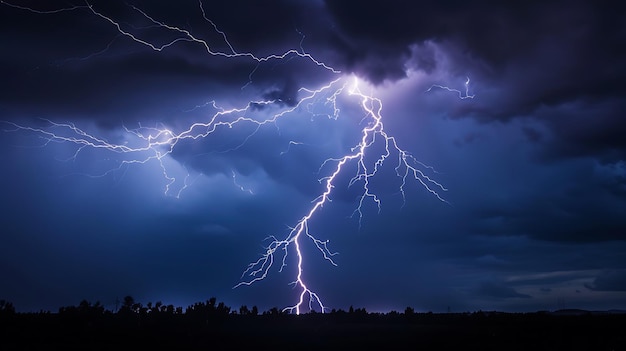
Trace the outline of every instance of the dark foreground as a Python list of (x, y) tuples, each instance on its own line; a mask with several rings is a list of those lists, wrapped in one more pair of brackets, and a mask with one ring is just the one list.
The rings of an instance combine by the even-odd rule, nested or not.
[(288, 315), (280, 313), (215, 315), (204, 313), (157, 313), (143, 314), (134, 312), (93, 314), (77, 310), (56, 313), (16, 314), (0, 316), (0, 350), (48, 350), (52, 349), (111, 350), (133, 347), (142, 349), (203, 350), (402, 350), (626, 350), (626, 314), (590, 313), (557, 314), (544, 312), (525, 314), (511, 314), (488, 312), (449, 314), (415, 313), (411, 312), (382, 314), (335, 311), (329, 314)]

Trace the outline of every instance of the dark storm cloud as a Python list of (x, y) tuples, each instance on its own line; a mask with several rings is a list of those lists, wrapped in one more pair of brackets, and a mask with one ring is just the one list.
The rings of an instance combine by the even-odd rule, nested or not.
[(607, 271), (604, 271), (597, 276), (591, 284), (584, 285), (589, 289), (596, 291), (626, 291), (626, 270), (611, 270)]
[(534, 238), (553, 241), (592, 242), (611, 240), (623, 240), (626, 220), (622, 214), (626, 209), (623, 193), (623, 177), (624, 171), (623, 162), (607, 165), (595, 160), (562, 162), (551, 167), (556, 174), (549, 182), (549, 186), (538, 192), (535, 191), (536, 184), (532, 177), (524, 174), (515, 174), (521, 193), (515, 196), (516, 201), (503, 203), (484, 201), (471, 208), (476, 220), (473, 229), (478, 233), (489, 235), (522, 235)]
[[(470, 75), (480, 98), (474, 103), (464, 105), (450, 114), (457, 117), (471, 115), (483, 122), (498, 120), (505, 121), (521, 117), (536, 118), (546, 125), (556, 138), (544, 150), (545, 155), (561, 156), (602, 155), (615, 159), (623, 156), (626, 123), (622, 117), (626, 72), (626, 27), (623, 9), (583, 1), (565, 2), (526, 2), (518, 4), (462, 1), (419, 4), (403, 1), (327, 1), (327, 5), (339, 27), (337, 50), (344, 55), (344, 62), (348, 70), (353, 70), (377, 83), (387, 80), (396, 80), (405, 76), (407, 66), (431, 72), (437, 64), (427, 50), (416, 50), (412, 58), (408, 48), (429, 41), (436, 43), (451, 61), (449, 72), (455, 75)], [(528, 135), (536, 142), (538, 133)]]
[[(494, 4), (490, 2), (467, 2), (459, 1), (445, 2), (415, 3), (398, 0), (392, 1), (327, 1), (326, 4), (341, 29), (339, 36), (343, 39), (340, 43), (346, 46), (336, 48), (341, 52), (346, 52), (346, 61), (349, 67), (362, 67), (359, 71), (377, 84), (386, 79), (394, 80), (402, 77), (405, 63), (403, 59), (409, 58), (409, 46), (431, 40), (441, 43), (453, 41), (466, 51), (465, 58), (474, 57), (495, 66), (502, 65), (532, 45), (533, 39), (532, 27), (537, 19), (536, 14), (549, 9), (550, 13), (540, 14), (541, 18), (553, 16), (557, 9), (552, 5), (543, 5), (526, 2), (522, 4)], [(382, 62), (391, 64), (384, 68), (388, 72), (388, 76), (381, 74)], [(427, 69), (431, 69), (433, 62), (429, 59)], [(374, 74), (370, 76), (370, 72), (366, 67), (371, 67)]]
[(532, 296), (525, 294), (519, 293), (513, 288), (503, 284), (490, 281), (487, 281), (480, 283), (478, 288), (476, 289), (476, 293), (479, 295), (492, 298), (506, 299), (511, 298), (531, 298)]
[(266, 100), (274, 100), (278, 103), (284, 105), (292, 107), (297, 104), (299, 85), (292, 80), (288, 80), (281, 86), (262, 95)]
[(543, 158), (552, 159), (557, 157), (596, 156), (602, 163), (609, 164), (626, 158), (626, 143), (623, 136), (626, 132), (626, 124), (623, 112), (626, 108), (626, 102), (621, 98), (610, 96), (604, 99), (597, 99), (574, 101), (546, 111), (538, 111), (537, 117), (545, 121), (553, 133), (554, 139), (546, 141), (547, 151), (543, 154)]

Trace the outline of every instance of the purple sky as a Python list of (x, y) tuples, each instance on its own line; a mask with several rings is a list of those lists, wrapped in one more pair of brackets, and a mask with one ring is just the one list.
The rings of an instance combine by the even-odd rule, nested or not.
[[(403, 202), (396, 173), (397, 155), (385, 161), (369, 189), (382, 200), (380, 212), (370, 198), (362, 206), (363, 218), (352, 216), (363, 191), (363, 182), (348, 186), (358, 167), (352, 162), (336, 180), (330, 201), (310, 220), (309, 229), (320, 240), (329, 240), (337, 267), (328, 263), (309, 241), (304, 241), (305, 279), (329, 308), (364, 307), (371, 311), (403, 310), (408, 305), (419, 311), (529, 311), (567, 308), (626, 309), (626, 72), (626, 23), (624, 10), (582, 1), (525, 2), (515, 6), (480, 1), (422, 5), (400, 0), (374, 1), (230, 1), (217, 5), (203, 3), (208, 23), (197, 1), (187, 0), (170, 5), (148, 1), (92, 1), (93, 12), (80, 1), (6, 1), (0, 1), (0, 174), (2, 226), (0, 232), (0, 299), (12, 301), (18, 310), (52, 310), (87, 299), (114, 308), (116, 300), (131, 294), (138, 302), (161, 301), (183, 306), (214, 296), (232, 307), (257, 305), (261, 310), (294, 305), (299, 291), (291, 286), (297, 264), (292, 250), (281, 273), (275, 264), (266, 280), (233, 289), (247, 265), (264, 254), (268, 235), (284, 239), (321, 194), (332, 166), (319, 168), (327, 158), (341, 158), (357, 144), (368, 121), (357, 97), (344, 91), (336, 100), (340, 113), (334, 120), (330, 90), (276, 122), (259, 127), (243, 123), (230, 128), (222, 126), (206, 138), (180, 141), (163, 161), (169, 176), (176, 178), (166, 195), (168, 181), (158, 161), (126, 165), (122, 163), (148, 154), (125, 154), (80, 147), (72, 142), (49, 142), (43, 133), (16, 129), (14, 124), (62, 134), (47, 121), (71, 124), (109, 143), (137, 147), (138, 137), (125, 129), (167, 128), (178, 134), (197, 121), (207, 122), (220, 108), (244, 108), (249, 101), (274, 100), (270, 105), (254, 105), (243, 116), (261, 119), (294, 107), (305, 93), (340, 78), (340, 83), (359, 77), (362, 91), (381, 100), (385, 132), (419, 161), (435, 169), (419, 168), (448, 190), (438, 190), (443, 202), (414, 180), (408, 181)], [(293, 50), (304, 52), (342, 73), (335, 73), (293, 53), (285, 59), (258, 63), (249, 57), (227, 58), (208, 54), (202, 43), (180, 40), (158, 52), (124, 35), (104, 16), (120, 24), (121, 30), (157, 47), (186, 36), (156, 25), (137, 9), (159, 22), (188, 31), (218, 52), (232, 53), (220, 31), (226, 35), (234, 50), (263, 57)], [(464, 92), (468, 76), (470, 100), (431, 85), (443, 85)]]

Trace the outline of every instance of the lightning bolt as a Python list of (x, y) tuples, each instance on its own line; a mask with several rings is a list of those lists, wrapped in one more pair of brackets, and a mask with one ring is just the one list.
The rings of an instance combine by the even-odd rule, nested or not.
[[(130, 128), (123, 126), (125, 138), (124, 143), (115, 143), (94, 135), (72, 123), (60, 123), (44, 119), (46, 126), (36, 127), (5, 121), (11, 128), (6, 131), (32, 132), (44, 140), (43, 146), (53, 142), (76, 144), (76, 149), (70, 159), (76, 159), (86, 148), (100, 150), (124, 156), (118, 166), (98, 176), (103, 176), (130, 164), (143, 164), (153, 161), (158, 163), (166, 180), (165, 195), (169, 195), (171, 186), (176, 180), (168, 171), (164, 161), (183, 140), (193, 141), (208, 138), (218, 130), (247, 125), (252, 129), (239, 144), (221, 152), (226, 152), (240, 148), (265, 125), (275, 125), (278, 120), (283, 119), (301, 110), (308, 111), (313, 118), (320, 115), (314, 107), (321, 103), (331, 111), (325, 116), (336, 120), (341, 114), (337, 101), (340, 96), (358, 103), (364, 114), (358, 142), (345, 154), (327, 159), (320, 165), (319, 172), (327, 174), (318, 180), (324, 190), (312, 201), (307, 213), (288, 231), (284, 238), (280, 239), (273, 235), (268, 237), (269, 242), (259, 259), (249, 264), (242, 274), (240, 282), (233, 287), (248, 286), (265, 279), (275, 265), (279, 264), (278, 272), (283, 272), (291, 252), (296, 258), (296, 273), (291, 285), (299, 291), (297, 301), (283, 310), (287, 312), (299, 314), (308, 310), (318, 310), (322, 312), (329, 310), (321, 298), (306, 282), (304, 246), (307, 242), (313, 245), (330, 264), (336, 266), (334, 259), (337, 253), (329, 249), (329, 240), (320, 240), (311, 230), (313, 219), (319, 216), (319, 210), (332, 201), (333, 192), (341, 174), (345, 173), (347, 165), (356, 165), (356, 172), (349, 181), (348, 186), (360, 186), (360, 194), (353, 214), (361, 225), (364, 204), (370, 200), (381, 210), (381, 200), (371, 186), (371, 182), (386, 163), (393, 162), (396, 176), (400, 179), (399, 192), (404, 203), (406, 199), (405, 189), (409, 181), (416, 181), (439, 201), (446, 201), (438, 192), (447, 190), (444, 186), (428, 175), (434, 171), (399, 146), (396, 138), (385, 131), (382, 114), (383, 104), (381, 100), (362, 91), (363, 82), (355, 75), (346, 75), (315, 58), (304, 50), (302, 44), (304, 36), (301, 32), (300, 50), (289, 50), (280, 54), (257, 56), (252, 53), (238, 51), (216, 24), (207, 17), (201, 0), (198, 5), (205, 21), (219, 34), (229, 50), (219, 51), (212, 49), (208, 42), (195, 36), (188, 30), (161, 22), (135, 6), (129, 5), (134, 11), (157, 27), (177, 35), (174, 39), (159, 45), (141, 37), (140, 33), (125, 28), (119, 22), (100, 12), (90, 4), (55, 10), (41, 11), (0, 1), (4, 5), (40, 14), (52, 14), (65, 11), (87, 11), (112, 25), (120, 35), (156, 51), (162, 51), (182, 42), (193, 42), (202, 46), (208, 55), (229, 58), (246, 58), (256, 63), (245, 86), (251, 84), (253, 76), (260, 64), (272, 60), (284, 60), (296, 57), (310, 61), (313, 65), (333, 73), (337, 78), (320, 87), (313, 89), (303, 87), (298, 90), (298, 99), (292, 107), (280, 107), (278, 112), (263, 116), (253, 114), (258, 107), (269, 106), (276, 107), (278, 100), (265, 100), (251, 101), (241, 107), (225, 109), (213, 101), (190, 109), (209, 107), (216, 111), (206, 120), (193, 123), (181, 131), (175, 131), (161, 125)], [(465, 92), (440, 85), (433, 85), (427, 91), (437, 88), (457, 93), (461, 99), (471, 98), (468, 78), (465, 84)], [(236, 182), (236, 173), (232, 169), (232, 183), (242, 191), (253, 193)], [(286, 153), (290, 147), (304, 144), (290, 140)], [(174, 196), (179, 197), (182, 190), (189, 186), (186, 176), (183, 188)]]
[[(235, 286), (250, 285), (265, 278), (276, 260), (275, 255), (282, 254), (280, 272), (285, 267), (290, 245), (294, 247), (297, 259), (297, 271), (296, 280), (291, 283), (300, 289), (299, 299), (295, 305), (287, 307), (283, 310), (300, 314), (304, 305), (308, 305), (309, 310), (318, 307), (322, 313), (327, 309), (318, 294), (308, 287), (303, 277), (303, 266), (302, 239), (309, 239), (331, 265), (337, 265), (333, 259), (336, 254), (328, 249), (328, 240), (323, 241), (312, 235), (309, 229), (311, 220), (322, 207), (331, 201), (331, 196), (337, 179), (346, 164), (356, 162), (358, 170), (349, 182), (350, 186), (360, 181), (363, 189), (354, 212), (359, 218), (359, 225), (363, 216), (362, 208), (365, 201), (370, 198), (380, 209), (381, 200), (370, 188), (370, 182), (388, 158), (395, 154), (396, 160), (395, 172), (402, 180), (400, 191), (404, 200), (406, 180), (410, 177), (418, 181), (432, 194), (441, 201), (445, 201), (436, 190), (447, 190), (445, 187), (424, 173), (420, 168), (423, 164), (397, 145), (396, 139), (385, 132), (381, 113), (383, 105), (381, 100), (363, 93), (359, 85), (360, 80), (356, 77), (352, 77), (332, 94), (333, 100), (348, 87), (348, 95), (358, 98), (369, 122), (367, 126), (362, 129), (360, 142), (352, 148), (352, 152), (338, 158), (327, 159), (320, 168), (330, 164), (334, 164), (331, 174), (319, 180), (325, 185), (324, 192), (315, 199), (309, 211), (290, 231), (285, 239), (280, 240), (273, 236), (265, 254), (256, 261), (251, 263), (241, 277), (249, 276), (249, 280), (241, 282)], [(384, 151), (372, 162), (366, 157), (376, 141), (383, 143)]]

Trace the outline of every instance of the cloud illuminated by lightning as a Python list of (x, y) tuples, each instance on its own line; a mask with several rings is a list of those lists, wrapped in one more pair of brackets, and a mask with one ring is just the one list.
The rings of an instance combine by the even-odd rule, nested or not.
[[(107, 172), (103, 175), (130, 164), (142, 164), (153, 161), (158, 163), (166, 180), (165, 194), (170, 194), (172, 184), (177, 181), (168, 171), (164, 161), (183, 140), (193, 141), (210, 137), (218, 130), (238, 127), (246, 125), (252, 130), (233, 148), (225, 151), (234, 150), (242, 146), (265, 125), (275, 125), (278, 120), (285, 119), (301, 110), (308, 111), (314, 116), (314, 105), (322, 104), (332, 111), (326, 115), (336, 120), (341, 115), (336, 101), (340, 96), (357, 104), (364, 113), (360, 138), (347, 154), (326, 159), (320, 167), (320, 173), (326, 174), (318, 180), (323, 186), (323, 191), (312, 201), (308, 211), (289, 231), (283, 239), (273, 236), (268, 237), (270, 243), (259, 259), (249, 264), (236, 287), (253, 284), (264, 279), (278, 262), (280, 272), (286, 267), (289, 254), (294, 254), (296, 259), (296, 274), (292, 284), (299, 292), (296, 302), (283, 310), (297, 314), (310, 310), (325, 312), (327, 308), (320, 297), (306, 282), (304, 271), (305, 258), (302, 248), (306, 243), (313, 244), (330, 264), (337, 265), (333, 259), (336, 253), (330, 250), (328, 240), (321, 240), (311, 232), (312, 222), (322, 207), (331, 202), (334, 189), (341, 174), (345, 173), (348, 164), (355, 165), (356, 171), (347, 185), (360, 187), (361, 191), (353, 214), (361, 224), (364, 203), (371, 200), (380, 210), (382, 202), (370, 185), (383, 166), (391, 162), (400, 181), (399, 190), (404, 202), (407, 182), (412, 180), (417, 182), (437, 199), (446, 202), (439, 192), (446, 190), (444, 186), (428, 175), (432, 170), (399, 146), (396, 139), (385, 131), (382, 117), (383, 101), (363, 92), (361, 79), (353, 75), (346, 75), (315, 58), (304, 50), (300, 41), (300, 50), (289, 50), (283, 53), (261, 56), (236, 50), (222, 31), (207, 17), (201, 0), (198, 5), (204, 19), (222, 39), (230, 50), (225, 52), (214, 50), (208, 42), (195, 36), (188, 30), (167, 24), (154, 18), (139, 8), (129, 5), (136, 12), (155, 26), (177, 36), (160, 45), (142, 37), (140, 32), (125, 28), (117, 21), (100, 12), (90, 4), (57, 10), (41, 11), (0, 1), (1, 4), (40, 14), (53, 14), (58, 12), (86, 10), (115, 27), (119, 34), (156, 51), (162, 51), (182, 42), (192, 42), (202, 46), (208, 55), (229, 58), (246, 58), (256, 63), (256, 68), (250, 72), (248, 84), (252, 82), (253, 75), (260, 64), (272, 60), (281, 60), (298, 57), (334, 74), (336, 78), (315, 89), (300, 87), (297, 100), (291, 107), (277, 104), (278, 100), (265, 100), (251, 101), (237, 108), (225, 109), (213, 101), (206, 104), (216, 111), (205, 120), (194, 122), (182, 130), (175, 131), (164, 126), (139, 126), (135, 129), (124, 126), (125, 138), (124, 143), (115, 143), (94, 135), (72, 123), (62, 123), (46, 120), (46, 127), (36, 127), (10, 122), (4, 122), (12, 126), (9, 130), (34, 133), (45, 140), (44, 145), (51, 142), (71, 143), (77, 147), (71, 158), (76, 158), (87, 148), (123, 155), (118, 167)], [(433, 85), (428, 90), (438, 88), (457, 93), (461, 99), (471, 98), (468, 77), (464, 92), (439, 85)], [(254, 112), (264, 105), (279, 108), (277, 112), (264, 115)], [(233, 169), (232, 176), (234, 185), (244, 192), (254, 193), (238, 183)], [(286, 152), (293, 146), (303, 144), (297, 141), (290, 141)], [(188, 185), (186, 177), (183, 186), (174, 196), (178, 196)]]

